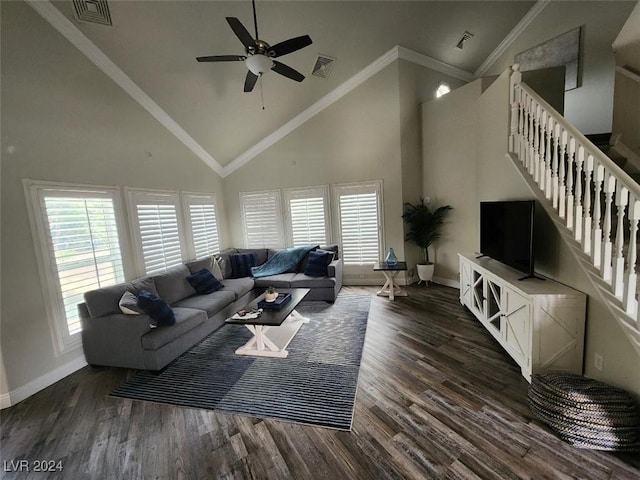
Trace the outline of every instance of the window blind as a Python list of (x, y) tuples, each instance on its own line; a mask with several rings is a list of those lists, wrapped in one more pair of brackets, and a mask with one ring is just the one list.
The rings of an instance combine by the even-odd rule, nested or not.
[(372, 186), (373, 191), (351, 192), (339, 193), (340, 222), (341, 232), (342, 254), (345, 265), (366, 265), (373, 264), (379, 260), (380, 250), (378, 193)]
[(181, 234), (179, 228), (177, 201), (176, 196), (171, 194), (164, 195), (152, 193), (135, 192), (133, 197), (140, 243), (139, 246), (146, 275), (165, 271), (170, 268), (181, 264), (183, 259), (182, 253)]
[(109, 193), (100, 194), (84, 192), (78, 196), (72, 195), (67, 192), (42, 191), (41, 202), (49, 234), (50, 257), (55, 265), (61, 302), (68, 334), (72, 335), (82, 330), (76, 306), (82, 302), (84, 292), (124, 281), (123, 265), (119, 243), (119, 238), (114, 209), (114, 202)]
[(328, 211), (328, 187), (313, 187), (315, 188), (285, 190), (285, 197), (288, 208), (289, 232), (289, 240), (292, 246), (300, 246), (312, 244), (324, 245), (328, 244), (329, 234)]
[(245, 239), (245, 244), (247, 248), (283, 248), (283, 243), (282, 218), (280, 203), (280, 195), (279, 191), (266, 191), (262, 192), (240, 192), (240, 202), (242, 210), (243, 223)]
[(184, 200), (190, 225), (190, 233), (194, 258), (202, 258), (210, 255), (219, 253), (220, 249), (215, 201), (215, 197), (211, 195), (202, 196), (189, 194), (184, 196)]

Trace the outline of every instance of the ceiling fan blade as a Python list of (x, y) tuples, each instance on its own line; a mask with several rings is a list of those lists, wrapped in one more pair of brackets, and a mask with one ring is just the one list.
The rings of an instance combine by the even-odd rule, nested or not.
[(305, 76), (300, 73), (294, 69), (275, 60), (272, 69), (275, 72), (293, 80), (300, 82), (304, 80)]
[(312, 44), (312, 39), (307, 35), (303, 35), (305, 36), (296, 37), (279, 43), (271, 47), (268, 52), (271, 57), (277, 57), (285, 55), (293, 52)]
[(228, 23), (233, 31), (243, 44), (247, 48), (253, 48), (255, 45), (255, 41), (251, 35), (243, 25), (238, 18), (232, 17), (225, 17)]
[(251, 92), (253, 89), (259, 77), (251, 72), (252, 71), (248, 71), (245, 79), (244, 88), (244, 92)]
[(217, 62), (238, 61), (242, 61), (246, 60), (246, 56), (232, 55), (218, 55), (216, 56), (203, 56), (195, 58), (199, 62)]

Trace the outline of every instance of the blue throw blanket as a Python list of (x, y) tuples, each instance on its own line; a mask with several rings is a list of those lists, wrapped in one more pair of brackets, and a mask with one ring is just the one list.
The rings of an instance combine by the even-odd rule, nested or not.
[(287, 248), (277, 251), (274, 256), (269, 259), (263, 264), (259, 266), (251, 268), (252, 276), (255, 278), (259, 278), (283, 273), (297, 265), (309, 251), (316, 249), (319, 245), (307, 245), (309, 246)]

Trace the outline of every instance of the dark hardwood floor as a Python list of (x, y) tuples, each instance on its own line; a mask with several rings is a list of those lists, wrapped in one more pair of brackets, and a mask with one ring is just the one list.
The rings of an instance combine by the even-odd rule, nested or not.
[[(619, 454), (575, 449), (556, 438), (546, 427), (533, 420), (526, 402), (527, 384), (515, 364), (485, 330), (457, 301), (458, 290), (440, 286), (420, 287), (408, 287), (409, 296), (391, 301), (373, 295), (361, 370), (352, 432), (346, 432), (249, 417), (112, 398), (106, 395), (133, 373), (124, 369), (86, 367), (23, 402), (1, 412), (1, 454), (4, 470), (13, 470), (19, 460), (27, 460), (32, 470), (36, 461), (53, 460), (62, 462), (63, 470), (47, 473), (3, 471), (3, 478), (128, 479), (289, 479), (320, 479), (531, 478), (640, 479), (640, 454)], [(345, 287), (341, 294), (373, 294), (376, 288)]]

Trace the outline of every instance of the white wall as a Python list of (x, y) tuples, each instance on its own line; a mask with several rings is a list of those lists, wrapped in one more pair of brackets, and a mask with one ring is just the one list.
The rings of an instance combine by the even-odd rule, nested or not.
[(56, 357), (45, 311), (45, 300), (43, 296), (22, 183), (23, 178), (40, 180), (90, 184), (185, 190), (218, 193), (222, 234), (225, 241), (226, 218), (221, 179), (78, 51), (24, 2), (1, 2), (2, 80), (2, 155), (1, 304), (2, 356), (6, 373), (6, 389), (18, 399), (60, 378), (84, 363), (81, 348)]
[(582, 82), (579, 88), (566, 92), (565, 99), (565, 117), (571, 122), (584, 134), (611, 132), (612, 122), (614, 79), (614, 58), (611, 46), (617, 35), (634, 6), (636, 2), (620, 1), (554, 1), (549, 3), (528, 27), (518, 37), (487, 73), (488, 75), (501, 73), (514, 62), (515, 55), (575, 28), (584, 26), (581, 57), (582, 67)]

